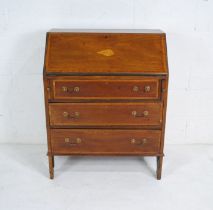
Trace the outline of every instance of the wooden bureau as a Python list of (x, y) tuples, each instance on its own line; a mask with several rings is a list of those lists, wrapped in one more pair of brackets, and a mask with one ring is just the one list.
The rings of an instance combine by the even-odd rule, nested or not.
[(54, 156), (59, 155), (125, 155), (156, 156), (157, 160), (157, 179), (161, 178), (163, 154), (166, 113), (168, 78), (167, 51), (166, 50), (166, 34), (159, 30), (52, 30), (47, 33), (44, 69), (44, 85), (48, 147), (49, 166), (50, 178), (53, 179), (54, 175)]

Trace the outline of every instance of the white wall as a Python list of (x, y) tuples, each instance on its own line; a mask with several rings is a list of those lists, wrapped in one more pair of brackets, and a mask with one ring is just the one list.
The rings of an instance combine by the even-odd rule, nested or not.
[(30, 0), (0, 0), (0, 142), (27, 143), (46, 143), (43, 94), (42, 83), (42, 74), (45, 39), (45, 32), (52, 28), (161, 28), (167, 33), (167, 38), (170, 73), (170, 79), (166, 143), (213, 143), (213, 0), (107, 0)]

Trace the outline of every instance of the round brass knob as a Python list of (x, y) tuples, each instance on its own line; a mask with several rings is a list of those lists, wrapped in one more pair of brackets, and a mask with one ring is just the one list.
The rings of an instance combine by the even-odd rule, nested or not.
[(132, 111), (132, 115), (135, 116), (137, 115), (137, 112), (136, 111)]
[(74, 92), (79, 92), (80, 90), (80, 88), (78, 87), (74, 87)]
[(80, 138), (77, 138), (76, 141), (79, 145), (82, 141)]
[(133, 89), (134, 92), (136, 92), (140, 89), (139, 88), (138, 86), (134, 86)]
[(79, 112), (76, 112), (74, 113), (75, 117), (79, 117), (80, 113), (79, 115)]
[(151, 88), (150, 86), (145, 86), (144, 88), (145, 92), (150, 92)]
[(142, 142), (143, 144), (147, 143), (147, 139), (145, 138), (143, 138)]
[(66, 86), (62, 86), (62, 91), (64, 92), (68, 92), (68, 88)]
[(70, 116), (69, 115), (69, 113), (67, 112), (63, 112), (63, 116), (66, 117)]
[(148, 111), (144, 111), (143, 114), (144, 116), (148, 116), (149, 112)]
[(135, 139), (131, 139), (131, 143), (134, 144), (136, 143), (136, 140)]
[(66, 143), (70, 142), (70, 139), (69, 138), (65, 138), (64, 140)]

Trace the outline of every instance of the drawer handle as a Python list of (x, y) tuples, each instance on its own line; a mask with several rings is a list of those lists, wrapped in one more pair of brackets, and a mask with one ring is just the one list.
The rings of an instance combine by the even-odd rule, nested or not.
[(64, 92), (68, 92), (68, 88), (66, 86), (62, 86), (62, 91)]
[(138, 92), (139, 88), (138, 86), (134, 86), (133, 89), (134, 92)]
[(136, 113), (138, 112), (136, 111), (132, 111), (132, 115), (135, 117), (145, 117), (149, 115), (149, 112), (147, 111), (143, 111), (143, 114)]
[(63, 116), (67, 118), (78, 118), (80, 114), (78, 113), (80, 112), (74, 112), (74, 114), (70, 115), (69, 113), (65, 111), (64, 113), (63, 111)]
[(148, 84), (147, 86), (144, 87), (144, 91), (146, 92), (150, 92), (151, 88)]
[(65, 140), (64, 138), (65, 143), (69, 143), (71, 145), (76, 145), (81, 143), (82, 142), (81, 138), (76, 138), (75, 140), (71, 140), (71, 139), (66, 137)]
[[(148, 85), (144, 87), (144, 91), (146, 92), (150, 92), (151, 88), (149, 85)], [(133, 89), (134, 92), (138, 92), (139, 91), (139, 87), (138, 86), (134, 86)]]
[(130, 140), (131, 144), (139, 145), (143, 145), (147, 143), (147, 139), (145, 138), (144, 138), (141, 140), (137, 140), (133, 138), (132, 140), (131, 138), (131, 142)]
[(74, 92), (79, 92), (80, 90), (80, 88), (76, 86), (76, 87), (73, 88)]
[(81, 89), (77, 86), (75, 87), (71, 90), (67, 89), (69, 88), (65, 86), (62, 86), (62, 91), (65, 92), (70, 92), (68, 91), (72, 92), (70, 91), (79, 92), (80, 90)]

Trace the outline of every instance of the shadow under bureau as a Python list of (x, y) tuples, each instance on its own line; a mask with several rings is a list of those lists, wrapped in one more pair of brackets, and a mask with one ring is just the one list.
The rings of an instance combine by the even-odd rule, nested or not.
[(52, 30), (47, 33), (44, 69), (44, 85), (48, 147), (49, 166), (50, 178), (53, 179), (54, 175), (54, 156), (61, 155), (124, 155), (155, 156), (157, 159), (157, 179), (161, 178), (163, 154), (166, 113), (168, 78), (167, 52), (166, 49), (166, 34), (159, 30)]

